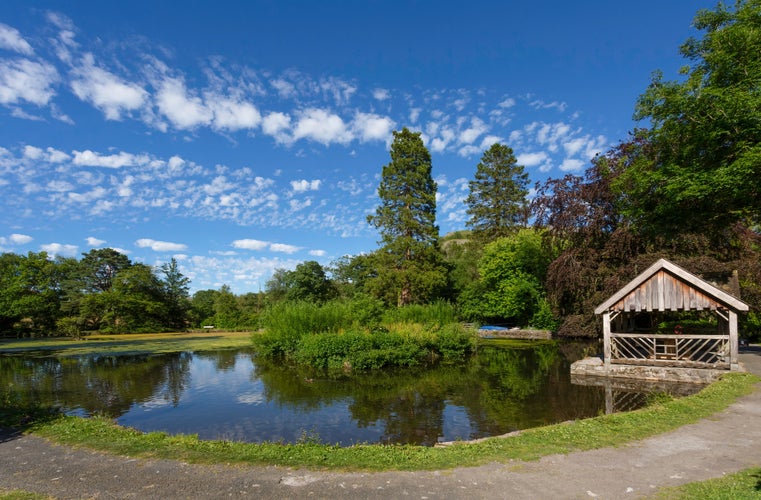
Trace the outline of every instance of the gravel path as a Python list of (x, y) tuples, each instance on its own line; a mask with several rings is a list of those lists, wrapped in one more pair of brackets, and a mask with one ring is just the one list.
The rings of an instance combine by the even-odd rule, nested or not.
[[(275, 467), (223, 466), (193, 465), (176, 461), (133, 459), (51, 444), (38, 437), (0, 431), (0, 490), (18, 489), (46, 494), (61, 499), (95, 499), (130, 498), (151, 499), (264, 497), (269, 498), (457, 498), (604, 499), (639, 498), (653, 494), (658, 488), (717, 477), (761, 464), (761, 388), (760, 384), (754, 393), (739, 400), (726, 410), (709, 419), (648, 439), (619, 447), (549, 456), (534, 462), (514, 462), (430, 472), (339, 473)], [(761, 375), (761, 347), (750, 347), (741, 352), (741, 360), (749, 371)]]

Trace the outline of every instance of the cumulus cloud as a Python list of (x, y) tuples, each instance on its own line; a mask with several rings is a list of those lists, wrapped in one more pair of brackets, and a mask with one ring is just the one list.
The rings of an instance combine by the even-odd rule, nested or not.
[(559, 167), (561, 171), (568, 172), (581, 170), (584, 165), (584, 162), (578, 159), (566, 158)]
[(314, 180), (310, 181), (306, 180), (298, 180), (296, 181), (291, 181), (290, 184), (294, 192), (299, 193), (309, 191), (315, 191), (319, 190), (322, 180)]
[(106, 155), (102, 155), (91, 150), (79, 151), (73, 151), (74, 157), (72, 163), (79, 166), (92, 166), (112, 168), (119, 168), (127, 166), (139, 166), (149, 164), (152, 159), (147, 155), (136, 155), (124, 152), (120, 152), (116, 154)]
[(299, 113), (297, 122), (293, 131), (293, 140), (308, 139), (326, 145), (333, 143), (347, 144), (352, 137), (345, 123), (341, 117), (333, 113), (323, 109), (315, 108), (309, 108)]
[(357, 112), (352, 123), (352, 128), (360, 141), (365, 142), (376, 140), (385, 141), (389, 139), (392, 131), (396, 124), (392, 119), (386, 116), (382, 116), (372, 113), (367, 113)]
[(94, 247), (98, 247), (106, 243), (106, 241), (93, 237), (87, 237), (86, 240), (88, 246)]
[(309, 255), (316, 257), (324, 257), (327, 253), (326, 251), (319, 249), (309, 250)]
[(296, 246), (285, 244), (278, 243), (274, 243), (270, 245), (270, 250), (274, 252), (279, 252), (288, 254), (292, 254), (298, 252), (301, 248)]
[(16, 52), (20, 54), (30, 56), (33, 54), (33, 50), (30, 44), (23, 38), (18, 30), (10, 26), (0, 23), (0, 48)]
[(540, 151), (542, 152), (526, 153), (521, 154), (516, 157), (518, 163), (527, 167), (535, 167), (544, 163), (548, 161), (549, 157), (547, 153)]
[(135, 245), (141, 248), (149, 248), (157, 252), (177, 252), (187, 250), (187, 245), (183, 244), (155, 240), (146, 238), (136, 240)]
[(47, 105), (54, 94), (53, 85), (58, 81), (59, 77), (57, 70), (50, 64), (23, 59), (16, 60), (0, 60), (0, 104), (17, 104), (25, 101), (40, 106)]
[(511, 108), (516, 105), (516, 100), (512, 98), (505, 98), (505, 99), (498, 103), (498, 106), (502, 108)]
[(0, 245), (24, 245), (34, 240), (31, 236), (22, 234), (15, 233), (5, 237), (0, 237)]
[(78, 246), (74, 245), (57, 243), (50, 243), (41, 245), (41, 250), (47, 253), (50, 257), (56, 256), (73, 257), (77, 255), (78, 251)]
[(390, 93), (387, 89), (381, 88), (377, 88), (372, 91), (372, 95), (374, 99), (381, 101), (382, 101), (386, 100), (390, 98)]
[(274, 252), (291, 254), (300, 250), (301, 248), (296, 246), (279, 243), (275, 243), (253, 239), (241, 239), (233, 241), (232, 246), (235, 248), (256, 251), (268, 250)]
[(249, 250), (258, 251), (267, 249), (270, 245), (269, 242), (252, 239), (240, 239), (232, 242), (232, 246), (235, 248)]
[(139, 109), (145, 105), (148, 95), (147, 91), (137, 84), (125, 81), (113, 74), (95, 65), (93, 54), (84, 54), (81, 65), (72, 70), (73, 78), (71, 85), (73, 93), (82, 100), (91, 104), (102, 111), (108, 120), (120, 120), (123, 113)]
[(213, 116), (212, 111), (207, 108), (200, 97), (190, 94), (182, 80), (178, 78), (166, 78), (160, 83), (156, 98), (156, 103), (161, 113), (178, 129), (191, 129), (201, 125), (207, 125), (211, 123)]
[(210, 93), (205, 96), (206, 101), (209, 109), (213, 115), (213, 126), (218, 129), (235, 131), (235, 130), (255, 128), (261, 123), (262, 119), (261, 115), (257, 108), (251, 103), (241, 99), (235, 99)]
[(288, 130), (290, 129), (291, 121), (290, 116), (280, 112), (272, 112), (265, 116), (262, 121), (262, 131), (266, 134), (273, 137), (279, 142), (287, 142), (289, 139)]

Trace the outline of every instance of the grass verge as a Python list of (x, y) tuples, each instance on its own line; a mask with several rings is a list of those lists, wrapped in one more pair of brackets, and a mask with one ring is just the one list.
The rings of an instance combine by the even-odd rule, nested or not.
[(349, 470), (425, 470), (472, 466), (495, 461), (534, 460), (546, 455), (613, 446), (659, 434), (699, 420), (724, 409), (738, 398), (753, 391), (760, 378), (746, 373), (732, 373), (693, 396), (657, 403), (637, 411), (609, 415), (527, 430), (509, 438), (492, 438), (476, 443), (458, 443), (445, 447), (435, 448), (405, 445), (360, 445), (345, 447), (315, 443), (293, 444), (264, 443), (252, 444), (224, 441), (203, 441), (194, 436), (159, 433), (143, 433), (133, 429), (121, 427), (106, 418), (83, 418), (63, 416), (34, 421), (24, 426), (34, 433), (61, 444), (86, 447), (132, 457), (173, 459), (197, 463), (227, 463), (264, 464)]
[(723, 477), (700, 482), (689, 483), (678, 487), (662, 488), (657, 495), (650, 497), (654, 500), (689, 500), (698, 498), (704, 500), (748, 500), (761, 498), (761, 468), (750, 468), (734, 474), (730, 474)]

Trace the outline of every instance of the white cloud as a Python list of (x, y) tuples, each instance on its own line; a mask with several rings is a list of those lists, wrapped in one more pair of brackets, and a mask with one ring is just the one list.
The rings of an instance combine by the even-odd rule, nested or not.
[(474, 116), (471, 120), (471, 126), (464, 130), (460, 132), (459, 136), (459, 140), (460, 144), (471, 144), (481, 135), (488, 131), (488, 126), (480, 119)]
[(72, 257), (76, 256), (79, 248), (75, 245), (56, 243), (46, 244), (40, 246), (41, 250), (47, 252), (50, 257), (57, 256)]
[(159, 87), (156, 97), (156, 101), (160, 112), (170, 120), (174, 126), (180, 129), (191, 129), (201, 125), (209, 125), (213, 117), (212, 111), (207, 108), (198, 96), (189, 95), (184, 83), (181, 79), (173, 78), (165, 78)]
[(98, 247), (106, 243), (106, 241), (93, 237), (87, 237), (86, 240), (88, 246), (94, 247)]
[(502, 108), (510, 108), (516, 105), (516, 100), (512, 98), (505, 98), (504, 100), (498, 103), (498, 106)]
[(390, 92), (386, 89), (381, 88), (377, 88), (372, 91), (373, 98), (377, 100), (382, 101), (386, 100), (390, 98)]
[(310, 181), (306, 180), (299, 180), (297, 181), (291, 181), (290, 184), (294, 192), (300, 193), (301, 192), (311, 191), (315, 191), (319, 190), (322, 180), (314, 180)]
[(35, 161), (43, 161), (51, 163), (61, 163), (70, 159), (70, 155), (48, 146), (45, 150), (31, 145), (25, 145), (23, 151), (23, 157)]
[(228, 98), (214, 94), (206, 94), (205, 99), (208, 107), (214, 116), (213, 126), (217, 129), (228, 130), (235, 130), (255, 128), (261, 123), (262, 119), (261, 115), (257, 108), (249, 102), (239, 99)]
[(40, 106), (47, 105), (55, 92), (52, 87), (59, 79), (58, 73), (54, 67), (48, 64), (24, 59), (18, 60), (0, 60), (0, 104), (15, 104), (24, 101)]
[(542, 100), (535, 100), (528, 104), (536, 109), (549, 109), (554, 108), (561, 112), (565, 111), (568, 105), (564, 102), (556, 101), (549, 102), (549, 103)]
[(527, 167), (534, 167), (544, 163), (549, 160), (549, 156), (544, 152), (536, 152), (534, 153), (526, 153), (518, 155), (516, 159), (518, 163)]
[(290, 138), (288, 134), (291, 124), (291, 120), (290, 116), (280, 112), (272, 112), (265, 116), (262, 121), (262, 131), (266, 134), (273, 137), (279, 142), (288, 142)]
[(274, 252), (279, 252), (288, 254), (292, 254), (298, 252), (301, 248), (296, 246), (285, 244), (278, 243), (274, 243), (270, 245), (270, 250)]
[(375, 140), (385, 141), (389, 139), (392, 131), (396, 124), (391, 118), (371, 113), (367, 113), (357, 112), (352, 123), (352, 128), (361, 141), (364, 142)]
[(584, 165), (584, 162), (580, 160), (571, 158), (566, 158), (559, 167), (561, 171), (568, 172), (573, 171), (577, 171), (581, 170)]
[(145, 105), (148, 94), (142, 87), (134, 83), (126, 82), (115, 75), (95, 65), (93, 54), (85, 54), (81, 65), (72, 71), (74, 78), (71, 83), (71, 87), (75, 95), (85, 102), (89, 102), (104, 113), (108, 120), (120, 120), (123, 113), (139, 109)]
[(311, 250), (307, 253), (309, 253), (309, 255), (317, 257), (324, 257), (327, 253), (326, 251), (318, 249), (314, 249), (316, 250)]
[(323, 144), (327, 146), (333, 143), (347, 144), (352, 138), (343, 120), (337, 115), (323, 109), (313, 108), (309, 108), (299, 113), (298, 120), (293, 131), (293, 141), (304, 138), (312, 140)]
[(18, 30), (10, 26), (0, 23), (0, 48), (10, 50), (25, 55), (30, 56), (33, 54), (33, 50), (29, 43), (23, 38)]
[(284, 98), (288, 98), (293, 97), (296, 93), (296, 88), (293, 84), (286, 80), (281, 78), (270, 80), (269, 84), (274, 87), (280, 96)]
[(266, 249), (270, 246), (269, 242), (252, 239), (241, 239), (233, 241), (232, 246), (235, 248), (241, 249), (258, 251)]
[(147, 155), (135, 155), (130, 153), (122, 152), (116, 154), (106, 155), (101, 155), (90, 150), (80, 151), (73, 151), (74, 156), (73, 160), (73, 164), (81, 166), (95, 166), (111, 168), (119, 168), (129, 166), (141, 166), (150, 163), (151, 158)]
[(34, 240), (31, 236), (22, 234), (14, 233), (7, 237), (0, 237), (0, 245), (24, 245)]
[(187, 245), (183, 244), (155, 240), (146, 238), (136, 240), (135, 244), (141, 248), (150, 248), (155, 251), (160, 252), (177, 252), (187, 250)]

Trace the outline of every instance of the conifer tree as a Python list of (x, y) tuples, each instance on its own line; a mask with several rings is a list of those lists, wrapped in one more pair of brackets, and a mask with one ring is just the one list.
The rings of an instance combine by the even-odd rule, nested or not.
[(529, 178), (522, 165), (518, 165), (512, 149), (499, 143), (494, 143), (483, 155), (477, 167), (475, 180), (469, 182), (470, 193), (465, 201), (470, 218), (465, 224), (473, 230), (477, 239), (488, 242), (500, 237), (508, 236), (527, 223), (528, 206), (527, 199)]
[(383, 167), (382, 177), (378, 190), (380, 202), (374, 215), (368, 216), (368, 222), (380, 231), (382, 248), (378, 251), (378, 271), (371, 288), (375, 289), (377, 295), (387, 295), (391, 292), (395, 293), (398, 306), (424, 302), (433, 297), (446, 283), (446, 272), (438, 246), (439, 229), (435, 223), (437, 186), (432, 176), (431, 156), (418, 133), (414, 133), (405, 128), (400, 132), (395, 131), (390, 153), (392, 162)]

